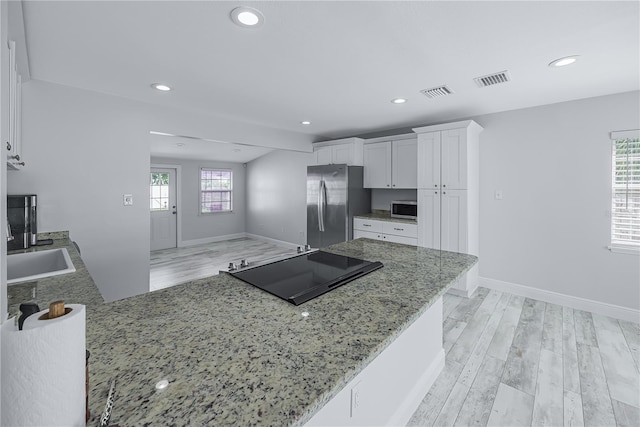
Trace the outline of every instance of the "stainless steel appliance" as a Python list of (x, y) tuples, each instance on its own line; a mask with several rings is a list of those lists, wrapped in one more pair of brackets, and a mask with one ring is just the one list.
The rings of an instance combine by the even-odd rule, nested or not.
[(234, 272), (228, 272), (232, 276), (272, 294), (293, 304), (298, 305), (323, 294), (378, 269), (383, 267), (382, 263), (366, 261), (356, 258), (320, 251), (313, 250), (306, 253), (268, 264), (242, 268)]
[(307, 242), (311, 247), (320, 248), (353, 239), (353, 216), (370, 212), (371, 206), (371, 194), (370, 189), (363, 189), (363, 166), (348, 166), (344, 164), (308, 166), (307, 171)]
[(394, 218), (413, 219), (417, 219), (417, 201), (400, 200), (396, 201), (391, 201), (391, 207), (390, 216)]
[(38, 244), (37, 239), (37, 195), (7, 195), (7, 211), (8, 223), (10, 231), (9, 240), (7, 243), (7, 250), (25, 249)]

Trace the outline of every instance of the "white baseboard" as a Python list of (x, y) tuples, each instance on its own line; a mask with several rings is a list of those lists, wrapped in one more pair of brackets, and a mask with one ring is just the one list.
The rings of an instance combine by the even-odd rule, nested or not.
[(249, 233), (244, 233), (246, 237), (253, 238), (253, 239), (262, 240), (276, 245), (285, 247), (293, 249), (297, 249), (297, 247), (302, 246), (304, 245), (298, 244), (275, 239), (259, 235), (257, 235)]
[(596, 301), (546, 290), (488, 278), (480, 277), (479, 280), (481, 286), (499, 291), (506, 292), (550, 303), (566, 306), (571, 308), (595, 313), (606, 316), (631, 322), (640, 323), (640, 310), (620, 306)]
[(228, 240), (241, 238), (248, 237), (247, 233), (240, 233), (230, 234), (226, 235), (209, 237), (205, 238), (182, 241), (178, 243), (178, 247), (186, 247), (217, 242)]

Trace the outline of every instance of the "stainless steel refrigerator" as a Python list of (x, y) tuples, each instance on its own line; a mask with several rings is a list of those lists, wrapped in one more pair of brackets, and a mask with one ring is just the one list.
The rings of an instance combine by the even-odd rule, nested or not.
[(307, 166), (307, 244), (315, 248), (320, 248), (353, 239), (353, 216), (370, 212), (371, 206), (371, 190), (363, 188), (363, 166), (348, 166), (344, 164), (335, 164), (331, 165)]

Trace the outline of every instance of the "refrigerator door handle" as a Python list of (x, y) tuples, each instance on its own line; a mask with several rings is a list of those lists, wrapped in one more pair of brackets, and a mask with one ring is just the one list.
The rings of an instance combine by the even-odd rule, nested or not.
[(326, 201), (326, 186), (324, 180), (320, 180), (320, 183), (318, 197), (318, 224), (320, 233), (325, 231), (324, 224), (324, 217)]

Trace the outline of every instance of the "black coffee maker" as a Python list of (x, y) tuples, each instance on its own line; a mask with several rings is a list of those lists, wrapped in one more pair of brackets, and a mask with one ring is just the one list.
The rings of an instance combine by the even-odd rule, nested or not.
[(7, 250), (25, 249), (37, 245), (37, 195), (7, 195), (8, 236)]

